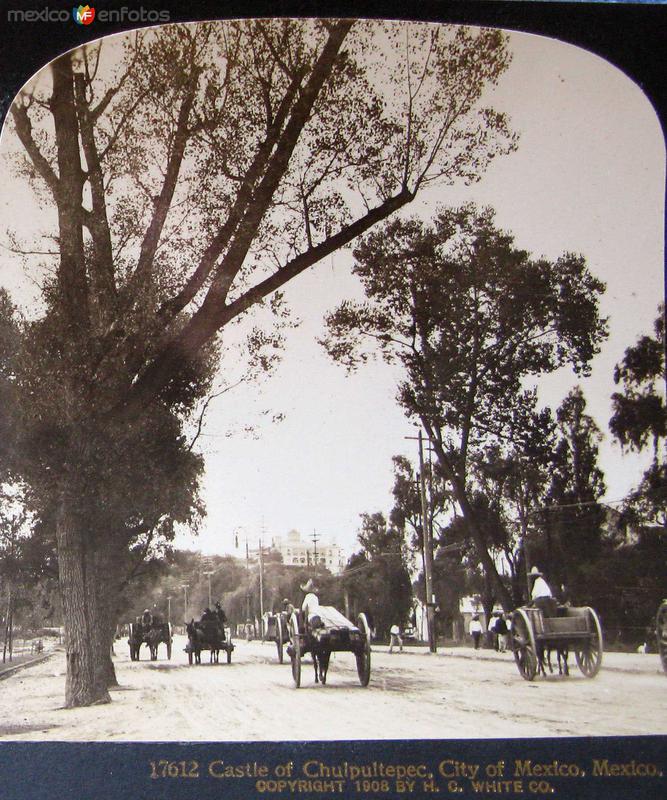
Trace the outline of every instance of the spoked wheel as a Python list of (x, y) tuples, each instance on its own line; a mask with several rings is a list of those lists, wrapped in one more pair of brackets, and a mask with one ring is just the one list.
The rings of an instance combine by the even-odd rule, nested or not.
[(532, 624), (527, 614), (522, 609), (518, 609), (513, 613), (512, 624), (512, 646), (515, 661), (521, 675), (525, 680), (532, 681), (537, 673), (538, 664), (536, 652), (536, 646)]
[(290, 619), (289, 627), (291, 642), (290, 652), (292, 676), (295, 684), (295, 688), (299, 688), (301, 679), (301, 641), (298, 626), (298, 619), (296, 613), (293, 613)]
[(660, 604), (656, 619), (656, 637), (658, 649), (663, 669), (667, 674), (667, 599)]
[(232, 659), (232, 650), (231, 643), (229, 643), (229, 645), (226, 649), (226, 660), (227, 664), (230, 664)]
[(358, 676), (362, 687), (366, 687), (369, 683), (371, 670), (371, 636), (370, 627), (367, 620), (366, 615), (362, 613), (358, 618), (358, 626), (360, 630), (364, 635), (363, 649), (356, 654), (356, 660)]
[(283, 664), (284, 660), (283, 645), (284, 645), (283, 634), (283, 620), (279, 614), (276, 618), (276, 643), (278, 654), (278, 659), (280, 664)]
[(582, 645), (577, 645), (577, 649), (575, 649), (575, 658), (581, 672), (588, 678), (592, 678), (596, 676), (600, 669), (602, 661), (603, 649), (603, 641), (601, 628), (598, 616), (592, 608), (586, 607), (585, 612), (587, 619), (590, 633), (590, 637), (588, 641)]
[(172, 655), (172, 642), (170, 638), (166, 643), (167, 647), (167, 660), (170, 660)]

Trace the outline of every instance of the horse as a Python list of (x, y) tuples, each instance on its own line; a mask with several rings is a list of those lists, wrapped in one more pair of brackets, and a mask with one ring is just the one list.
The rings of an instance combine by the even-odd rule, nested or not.
[[(330, 647), (323, 645), (318, 639), (313, 638), (310, 650), (313, 660), (315, 679), (315, 683), (321, 682), (325, 686), (331, 653)], [(316, 614), (311, 617), (309, 623), (310, 630), (323, 627), (323, 623), (320, 617)]]
[(551, 675), (554, 671), (552, 663), (552, 653), (556, 652), (558, 671), (559, 675), (569, 676), (569, 668), (568, 664), (569, 652), (569, 648), (561, 644), (548, 644), (538, 648), (537, 659), (538, 657), (538, 673), (546, 677), (546, 667)]
[(162, 627), (153, 627), (144, 634), (144, 640), (148, 645), (150, 653), (150, 659), (153, 661), (157, 660), (158, 652), (158, 644), (164, 641), (164, 639)]
[(196, 664), (201, 664), (201, 654), (203, 639), (203, 632), (197, 622), (196, 624), (193, 617), (190, 622), (186, 624), (186, 630), (188, 637), (188, 652), (191, 664), (193, 657)]

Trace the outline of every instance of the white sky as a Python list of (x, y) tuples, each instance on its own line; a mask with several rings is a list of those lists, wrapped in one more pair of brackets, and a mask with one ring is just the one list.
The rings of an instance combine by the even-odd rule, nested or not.
[[(509, 113), (521, 139), (516, 153), (495, 161), (478, 185), (431, 190), (407, 210), (429, 218), (438, 204), (455, 205), (471, 200), (496, 208), (498, 225), (515, 233), (517, 245), (553, 259), (565, 251), (583, 252), (592, 271), (609, 285), (601, 307), (610, 318), (610, 337), (595, 363), (592, 377), (581, 382), (592, 414), (604, 432), (610, 415), (613, 366), (639, 334), (650, 331), (659, 300), (663, 296), (664, 144), (658, 118), (639, 88), (606, 61), (569, 45), (529, 34), (511, 34), (512, 64), (492, 98), (494, 106)], [(416, 443), (404, 439), (416, 433), (395, 402), (396, 373), (379, 362), (348, 378), (343, 369), (330, 363), (315, 339), (321, 333), (323, 315), (343, 298), (359, 292), (349, 270), (352, 256), (344, 251), (289, 284), (286, 295), (302, 326), (290, 333), (282, 364), (275, 375), (260, 386), (242, 386), (212, 402), (200, 442), (208, 464), (203, 493), (209, 513), (199, 537), (180, 535), (176, 545), (214, 553), (233, 552), (233, 531), (240, 526), (254, 543), (264, 527), (266, 541), (295, 527), (307, 538), (316, 530), (322, 541), (333, 540), (353, 552), (360, 513), (391, 510), (392, 455), (416, 456)], [(639, 459), (623, 455), (607, 433), (599, 460), (606, 474), (608, 501), (618, 500), (640, 480), (642, 469)], [(19, 186), (6, 175), (0, 188), (0, 242), (6, 242), (5, 228), (26, 226)], [(541, 399), (555, 408), (577, 380), (572, 373), (554, 375), (541, 383)], [(16, 286), (19, 261), (5, 253), (0, 263), (0, 284)], [(285, 413), (285, 421), (272, 425), (262, 410)], [(257, 424), (254, 437), (241, 432), (247, 424)]]

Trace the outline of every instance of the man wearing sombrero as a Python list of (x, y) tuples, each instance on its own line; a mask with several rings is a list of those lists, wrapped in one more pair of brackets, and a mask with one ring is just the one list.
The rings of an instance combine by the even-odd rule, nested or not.
[(533, 582), (531, 593), (532, 604), (543, 611), (544, 616), (548, 617), (556, 615), (556, 609), (557, 605), (550, 588), (543, 575), (537, 566), (533, 566), (530, 571), (529, 575)]
[(302, 610), (306, 620), (309, 620), (311, 615), (317, 612), (319, 605), (318, 589), (311, 577), (305, 584), (300, 586), (301, 590), (306, 593), (302, 604)]

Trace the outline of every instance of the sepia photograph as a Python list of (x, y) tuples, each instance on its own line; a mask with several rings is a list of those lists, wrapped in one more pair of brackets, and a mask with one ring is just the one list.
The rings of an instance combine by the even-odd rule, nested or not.
[[(67, 9), (67, 24), (89, 32), (11, 91), (0, 141), (0, 745), (21, 742), (311, 742), (538, 739), (663, 736), (667, 733), (667, 414), (665, 394), (665, 141), (659, 113), (637, 82), (600, 55), (557, 38), (495, 26), (409, 20), (300, 16), (175, 21), (175, 16), (113, 19), (110, 7)], [(211, 760), (206, 773), (219, 791), (238, 778), (260, 793), (392, 797), (404, 792), (553, 794), (544, 776), (575, 781), (589, 770), (573, 759), (550, 772), (529, 761), (491, 771), (442, 756), (435, 776), (421, 764), (306, 761), (294, 776)], [(659, 781), (662, 766), (633, 752), (626, 764), (596, 756), (592, 775)], [(153, 756), (146, 776), (154, 782), (200, 776), (189, 762)], [(30, 25), (19, 3), (1, 25)], [(128, 27), (107, 35), (103, 16)]]

